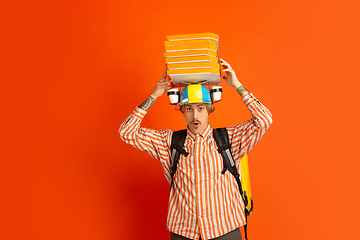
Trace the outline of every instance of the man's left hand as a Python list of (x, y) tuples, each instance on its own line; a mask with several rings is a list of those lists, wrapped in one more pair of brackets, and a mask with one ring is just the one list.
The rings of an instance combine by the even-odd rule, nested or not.
[(220, 58), (220, 63), (223, 68), (222, 72), (226, 72), (227, 76), (224, 76), (224, 78), (229, 86), (236, 88), (234, 89), (240, 88), (238, 87), (242, 85), (236, 76), (235, 72), (231, 67), (229, 63), (228, 63), (224, 60)]

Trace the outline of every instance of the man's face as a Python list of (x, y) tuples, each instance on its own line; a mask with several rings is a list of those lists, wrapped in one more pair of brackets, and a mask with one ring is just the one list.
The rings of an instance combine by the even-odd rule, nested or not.
[(184, 113), (185, 119), (189, 128), (194, 134), (198, 134), (200, 133), (207, 127), (208, 123), (208, 112), (206, 108), (204, 103), (192, 103), (190, 104), (186, 104), (185, 107), (185, 111)]

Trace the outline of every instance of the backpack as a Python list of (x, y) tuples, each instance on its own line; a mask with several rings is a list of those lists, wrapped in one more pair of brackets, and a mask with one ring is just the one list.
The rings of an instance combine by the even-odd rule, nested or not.
[[(222, 175), (228, 170), (235, 178), (238, 185), (239, 191), (241, 195), (245, 205), (245, 213), (246, 223), (247, 223), (247, 218), (253, 211), (253, 203), (251, 190), (250, 183), (250, 178), (248, 164), (248, 159), (246, 154), (240, 161), (241, 175), (241, 181), (240, 179), (240, 175), (237, 170), (236, 165), (232, 156), (227, 129), (225, 128), (218, 128), (213, 130), (213, 136), (216, 143), (218, 152), (220, 153), (223, 159), (223, 166)], [(173, 178), (177, 169), (177, 165), (181, 154), (188, 156), (189, 153), (183, 149), (186, 136), (187, 136), (187, 130), (185, 129), (183, 130), (175, 131), (172, 136), (170, 148), (171, 152), (171, 181), (170, 189), (172, 188)], [(245, 224), (244, 226), (245, 238), (247, 240), (247, 224)]]

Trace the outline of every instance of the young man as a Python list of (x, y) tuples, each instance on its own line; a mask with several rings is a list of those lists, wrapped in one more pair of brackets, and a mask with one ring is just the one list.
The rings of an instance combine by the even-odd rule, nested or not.
[[(171, 234), (171, 240), (190, 239), (200, 239), (204, 240), (213, 239), (227, 240), (234, 239), (241, 240), (239, 227), (245, 225), (244, 207), (245, 207), (234, 176), (228, 171), (222, 174), (223, 166), (223, 160), (217, 149), (210, 125), (208, 121), (208, 116), (214, 109), (210, 99), (210, 94), (206, 88), (200, 85), (188, 85), (181, 94), (181, 111), (184, 115), (187, 126), (187, 134), (183, 148), (190, 154), (186, 156), (182, 154), (179, 159), (177, 170), (173, 178), (173, 183), (170, 194), (167, 221), (167, 227)], [(156, 99), (170, 89), (169, 82), (165, 82), (166, 72), (151, 94), (120, 126), (119, 133), (122, 140), (142, 151), (147, 151), (151, 157), (157, 160), (162, 165), (166, 179), (171, 183), (171, 155), (170, 151), (171, 137), (174, 130), (164, 130), (158, 131), (140, 127), (141, 121)], [(228, 75), (225, 79), (228, 85), (234, 88), (239, 94), (252, 115), (251, 119), (239, 125), (227, 127), (232, 154), (237, 166), (241, 165), (239, 160), (248, 153), (262, 137), (272, 123), (272, 116), (268, 109), (261, 104), (254, 96), (247, 91), (237, 78), (235, 72), (228, 63), (221, 59), (221, 64)], [(190, 93), (186, 97), (187, 91), (195, 91), (195, 94)]]

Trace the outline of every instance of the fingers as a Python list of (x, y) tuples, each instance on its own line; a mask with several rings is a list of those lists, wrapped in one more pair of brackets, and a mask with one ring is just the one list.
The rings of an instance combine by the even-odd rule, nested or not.
[(171, 85), (170, 85), (166, 87), (166, 91), (167, 91), (173, 88), (172, 87)]
[(159, 80), (157, 84), (160, 84), (161, 83), (166, 85), (167, 84), (173, 81), (172, 79), (168, 78), (169, 79), (165, 81), (165, 79), (163, 79)]
[(162, 88), (168, 86), (169, 86), (169, 82), (160, 82), (162, 83), (158, 83), (157, 86)]
[(232, 69), (230, 65), (226, 63), (224, 63), (220, 64), (225, 68), (223, 69)]
[(163, 82), (165, 81), (160, 81), (156, 84), (156, 88), (160, 89), (164, 89), (169, 90), (172, 88), (171, 84), (172, 80), (168, 80), (170, 81), (167, 81)]
[(230, 64), (224, 60), (225, 59), (220, 58), (221, 62), (230, 66)]
[(232, 69), (229, 63), (228, 63), (224, 60), (221, 58), (219, 59), (221, 60), (220, 64), (225, 67), (229, 69)]
[(165, 69), (165, 71), (162, 77), (159, 82), (164, 82), (167, 76), (167, 69)]
[(165, 85), (173, 80), (169, 80), (167, 81), (159, 81), (158, 84), (165, 84)]

